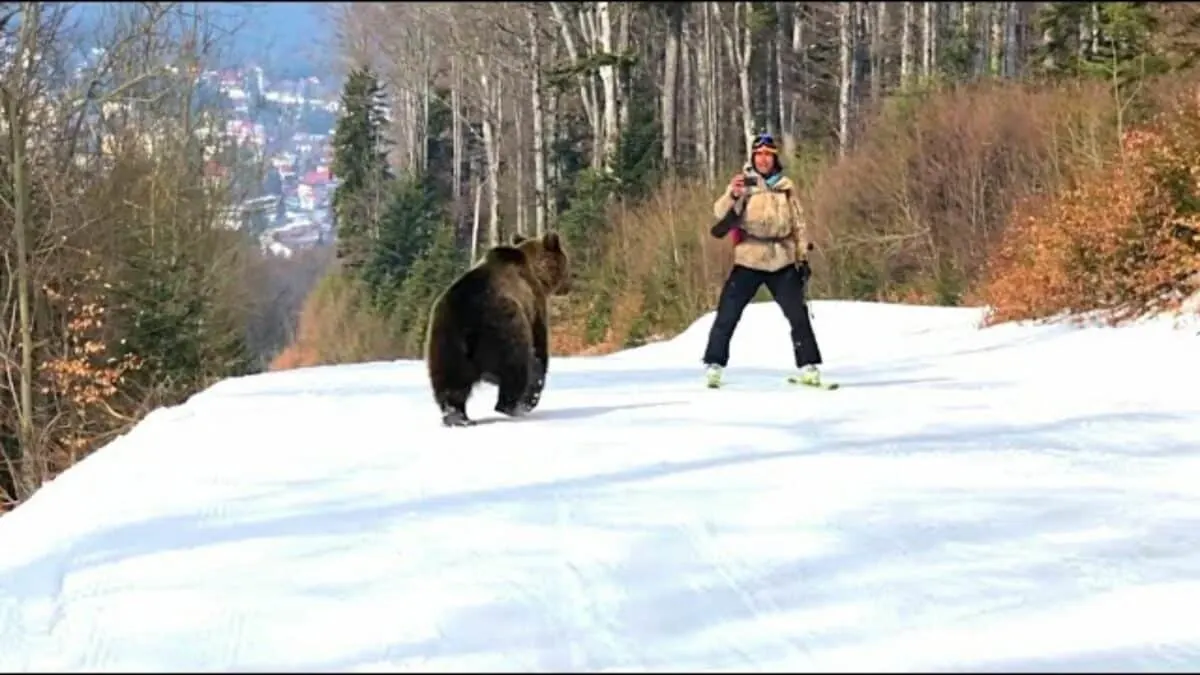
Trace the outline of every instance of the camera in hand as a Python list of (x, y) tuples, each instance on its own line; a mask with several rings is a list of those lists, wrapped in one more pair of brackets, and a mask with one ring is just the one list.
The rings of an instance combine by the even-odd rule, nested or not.
[(746, 166), (743, 170), (744, 185), (748, 187), (757, 185), (758, 181), (758, 175), (751, 166)]

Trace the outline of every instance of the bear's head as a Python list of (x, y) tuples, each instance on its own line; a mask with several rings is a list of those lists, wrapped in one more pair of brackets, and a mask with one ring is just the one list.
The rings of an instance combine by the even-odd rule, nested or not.
[(550, 295), (566, 295), (570, 289), (570, 275), (567, 256), (563, 248), (560, 236), (555, 232), (550, 232), (541, 237), (527, 238), (520, 235), (514, 235), (512, 241), (514, 246), (522, 251), (534, 269), (534, 273)]

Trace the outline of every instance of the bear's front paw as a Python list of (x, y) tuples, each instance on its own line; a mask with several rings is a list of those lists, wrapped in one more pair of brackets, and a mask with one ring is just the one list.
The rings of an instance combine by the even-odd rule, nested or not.
[(537, 406), (540, 401), (540, 392), (535, 392), (528, 395), (523, 401), (523, 405), (530, 411), (537, 407)]
[(527, 403), (522, 402), (512, 405), (496, 404), (495, 411), (510, 417), (520, 417), (529, 413), (532, 409)]
[(447, 427), (460, 427), (473, 426), (475, 422), (466, 417), (465, 413), (458, 411), (451, 411), (444, 414), (442, 420), (443, 425)]

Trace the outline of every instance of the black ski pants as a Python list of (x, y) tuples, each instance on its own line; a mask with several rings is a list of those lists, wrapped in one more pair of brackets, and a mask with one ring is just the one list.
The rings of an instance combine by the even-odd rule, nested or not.
[(728, 363), (730, 341), (744, 310), (764, 283), (789, 322), (796, 367), (823, 363), (811, 322), (806, 301), (808, 268), (789, 265), (775, 272), (766, 272), (735, 265), (728, 276), (721, 293), (715, 319), (711, 327), (703, 361), (706, 365), (717, 364), (723, 367)]

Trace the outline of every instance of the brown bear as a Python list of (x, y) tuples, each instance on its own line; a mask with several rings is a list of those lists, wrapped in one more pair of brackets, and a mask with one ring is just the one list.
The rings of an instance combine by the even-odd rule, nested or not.
[(520, 416), (534, 409), (539, 402), (548, 366), (548, 296), (566, 294), (569, 283), (568, 260), (557, 232), (532, 239), (514, 237), (512, 246), (496, 246), (487, 251), (483, 259), (451, 284), (433, 303), (426, 339), (425, 358), (435, 401), (441, 410), (445, 426), (467, 426), (474, 423), (466, 416), (466, 403), (475, 385), (483, 381), (500, 387), (495, 410), (509, 416)]

